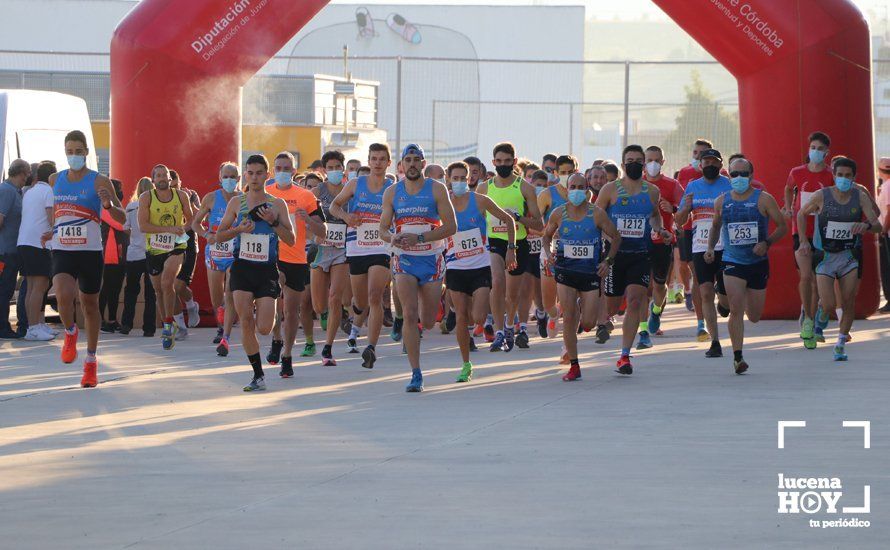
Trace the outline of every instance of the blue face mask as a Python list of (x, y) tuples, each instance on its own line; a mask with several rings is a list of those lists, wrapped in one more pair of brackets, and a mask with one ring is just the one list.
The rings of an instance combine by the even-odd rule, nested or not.
[(573, 205), (578, 206), (587, 200), (586, 191), (581, 189), (573, 189), (568, 192), (568, 199)]
[(183, 233), (183, 234), (176, 237), (175, 242), (175, 243), (179, 244), (186, 243), (189, 239), (190, 238), (188, 234), (187, 233)]
[(236, 189), (238, 182), (236, 178), (223, 178), (220, 183), (221, 186), (226, 192), (231, 193)]
[(348, 179), (351, 180), (355, 179), (357, 176), (357, 171), (351, 171), (349, 172), (348, 173)]
[(329, 182), (335, 185), (339, 185), (342, 183), (344, 172), (341, 170), (331, 170), (327, 172), (327, 177)]
[(67, 161), (71, 169), (77, 171), (82, 169), (85, 165), (86, 156), (81, 155), (67, 155)]
[(808, 152), (808, 157), (811, 163), (815, 164), (819, 164), (823, 162), (825, 158), (826, 154), (825, 152), (820, 150), (814, 149), (810, 149)]
[(292, 183), (292, 174), (289, 172), (282, 171), (280, 172), (276, 172), (274, 176), (274, 180), (279, 186), (283, 186), (289, 183)]
[(698, 170), (700, 167), (701, 162), (700, 159), (693, 158), (691, 161), (691, 165), (694, 169)]
[(835, 184), (839, 191), (843, 192), (847, 192), (852, 188), (853, 182), (851, 179), (842, 177), (834, 177)]
[(455, 196), (461, 196), (469, 192), (469, 186), (468, 182), (454, 181), (456, 182), (451, 182), (451, 186), (452, 192)]
[(538, 186), (536, 186), (535, 189), (536, 195), (539, 196), (546, 190), (546, 187)]
[(732, 188), (736, 193), (741, 194), (745, 193), (749, 189), (750, 183), (750, 178), (746, 177), (736, 177), (731, 179), (731, 184)]

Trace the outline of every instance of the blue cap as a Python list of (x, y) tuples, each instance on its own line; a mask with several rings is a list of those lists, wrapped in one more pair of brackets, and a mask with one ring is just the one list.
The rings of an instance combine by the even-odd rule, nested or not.
[(421, 159), (425, 158), (423, 149), (418, 145), (413, 143), (409, 143), (402, 151), (401, 158), (403, 158), (410, 154), (414, 154), (419, 155)]

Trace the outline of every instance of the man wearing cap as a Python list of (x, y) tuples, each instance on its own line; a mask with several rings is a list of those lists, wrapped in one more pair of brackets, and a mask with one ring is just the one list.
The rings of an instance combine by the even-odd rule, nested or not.
[(445, 185), (430, 178), (423, 178), (422, 173), (425, 163), (423, 149), (415, 144), (408, 144), (402, 152), (401, 165), (405, 172), (405, 178), (386, 188), (383, 197), (383, 206), (380, 222), (380, 236), (393, 247), (395, 254), (391, 263), (398, 296), (402, 305), (403, 316), (407, 321), (403, 327), (403, 340), (412, 370), (412, 380), (406, 388), (407, 392), (419, 392), (424, 389), (420, 365), (420, 333), (415, 320), (419, 319), (427, 330), (433, 327), (438, 309), (444, 272), (444, 239), (453, 235), (456, 230), (455, 214)]
[[(724, 163), (720, 152), (712, 148), (700, 152), (702, 177), (691, 181), (686, 188), (682, 205), (675, 218), (678, 224), (684, 225), (691, 215), (692, 225), (692, 259), (702, 301), (702, 308), (707, 328), (712, 340), (710, 348), (706, 353), (708, 358), (722, 357), (722, 349), (719, 339), (717, 321), (717, 310), (725, 317), (729, 314), (728, 301), (725, 292), (720, 264), (722, 260), (723, 242), (721, 237), (714, 247), (714, 260), (711, 264), (704, 260), (704, 253), (708, 251), (708, 240), (715, 212), (714, 206), (717, 198), (732, 190), (730, 179), (720, 173)], [(718, 295), (719, 306), (715, 307), (715, 290)]]
[(879, 170), (880, 186), (877, 198), (877, 202), (880, 212), (879, 222), (883, 225), (879, 240), (880, 248), (880, 273), (884, 297), (886, 304), (878, 310), (882, 313), (890, 313), (890, 157), (882, 157), (879, 162)]

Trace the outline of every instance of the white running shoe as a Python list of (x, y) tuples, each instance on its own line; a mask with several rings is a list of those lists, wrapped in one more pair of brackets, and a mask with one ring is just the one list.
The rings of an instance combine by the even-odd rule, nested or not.
[(53, 340), (54, 336), (45, 332), (41, 330), (40, 325), (35, 325), (29, 327), (25, 336), (24, 335), (24, 340), (29, 341), (48, 341)]
[(197, 327), (200, 321), (199, 304), (196, 302), (192, 302), (195, 304), (192, 306), (187, 306), (187, 317), (188, 315), (187, 323), (189, 328)]

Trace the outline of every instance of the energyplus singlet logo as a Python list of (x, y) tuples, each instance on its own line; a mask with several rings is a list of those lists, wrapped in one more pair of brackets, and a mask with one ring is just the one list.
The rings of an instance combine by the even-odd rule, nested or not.
[(213, 56), (224, 48), (229, 41), (233, 39), (242, 28), (249, 24), (251, 18), (258, 14), (269, 0), (254, 0), (253, 4), (250, 0), (238, 0), (229, 6), (228, 10), (216, 19), (211, 27), (192, 41), (191, 46), (195, 53), (200, 55), (204, 61), (209, 61)]
[[(844, 485), (839, 477), (800, 477), (779, 472), (778, 477), (778, 514), (825, 514), (842, 516), (829, 519), (809, 519), (809, 526), (816, 528), (834, 528), (841, 527), (852, 528), (871, 527), (869, 522), (851, 514), (870, 514), (870, 485), (863, 485), (862, 506), (842, 506), (840, 502), (844, 495)], [(791, 428), (806, 428), (806, 421), (778, 421), (778, 449), (785, 449), (785, 430)], [(870, 421), (842, 421), (842, 428), (859, 428), (863, 430), (863, 449), (870, 449)]]

